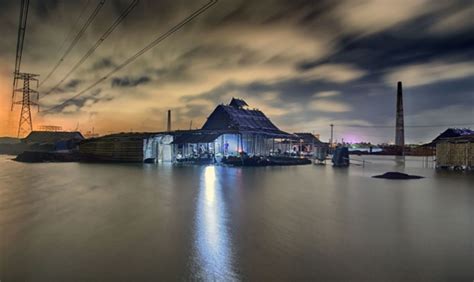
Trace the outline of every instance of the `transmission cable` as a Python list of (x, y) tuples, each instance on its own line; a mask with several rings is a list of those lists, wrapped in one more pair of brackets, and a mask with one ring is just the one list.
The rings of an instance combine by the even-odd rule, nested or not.
[(26, 31), (27, 21), (29, 6), (29, 0), (22, 0), (21, 2), (20, 13), (19, 24), (17, 38), (16, 54), (15, 61), (15, 65), (12, 94), (12, 99), (11, 110), (13, 111), (14, 100), (15, 96), (15, 91), (17, 87), (18, 83), (17, 75), (20, 71), (24, 41)]
[(60, 85), (83, 63), (88, 59), (101, 44), (113, 31), (127, 16), (135, 7), (139, 2), (139, 0), (133, 0), (129, 6), (123, 12), (117, 19), (102, 35), (99, 39), (88, 51), (71, 69), (58, 83), (47, 92), (41, 96), (44, 96), (50, 95), (53, 91), (57, 90)]
[(65, 58), (70, 52), (77, 43), (84, 33), (85, 31), (89, 26), (95, 18), (100, 10), (103, 6), (105, 2), (105, 0), (101, 0), (98, 4), (97, 6), (84, 24), (80, 31), (78, 32), (68, 47), (60, 59), (49, 73), (45, 78), (40, 84), (39, 86), (43, 85), (51, 76), (56, 70), (64, 60)]
[[(419, 125), (406, 125), (403, 127), (408, 128), (422, 128), (426, 127), (427, 128), (440, 127), (459, 126), (463, 126), (474, 125), (474, 123), (470, 122), (472, 123), (461, 123), (443, 124), (439, 124)], [(352, 125), (336, 124), (334, 125), (339, 127), (354, 128), (394, 128), (397, 126), (393, 125)]]
[(87, 0), (86, 4), (84, 5), (74, 23), (69, 30), (64, 39), (58, 50), (58, 53), (60, 53), (67, 42), (78, 25), (78, 24), (82, 18), (90, 2), (90, 0)]
[(42, 113), (47, 113), (53, 110), (63, 106), (69, 102), (82, 95), (94, 87), (106, 80), (110, 76), (123, 68), (134, 61), (139, 57), (151, 49), (170, 36), (179, 30), (185, 25), (204, 12), (219, 1), (217, 0), (210, 0), (210, 1), (195, 11), (176, 25), (163, 34), (158, 37), (143, 48), (127, 59), (104, 76), (89, 86), (70, 98), (59, 104), (55, 106), (46, 109)]

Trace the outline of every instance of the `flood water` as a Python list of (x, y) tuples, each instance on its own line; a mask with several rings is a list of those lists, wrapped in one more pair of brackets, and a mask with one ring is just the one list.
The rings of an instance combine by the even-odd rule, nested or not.
[[(420, 158), (407, 158), (405, 165), (391, 157), (370, 157), (364, 167), (352, 166), (346, 169), (312, 165), (289, 167), (244, 168), (139, 164), (90, 164), (68, 163), (25, 164), (12, 161), (6, 156), (0, 156), (0, 281), (147, 281), (204, 280), (208, 281), (247, 280), (261, 281), (302, 280), (384, 280), (401, 281), (412, 280), (473, 281), (474, 274), (474, 174), (436, 171)], [(394, 170), (425, 176), (419, 180), (395, 180), (373, 179), (373, 175)]]

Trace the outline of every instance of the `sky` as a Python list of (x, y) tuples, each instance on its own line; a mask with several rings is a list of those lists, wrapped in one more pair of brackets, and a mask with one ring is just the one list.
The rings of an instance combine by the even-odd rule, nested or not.
[[(243, 98), (251, 107), (261, 109), (280, 129), (290, 132), (311, 132), (319, 134), (324, 142), (330, 138), (330, 124), (334, 124), (335, 139), (351, 142), (368, 141), (373, 143), (394, 142), (396, 82), (403, 81), (406, 134), (408, 144), (430, 141), (449, 126), (474, 127), (474, 7), (473, 1), (382, 0), (298, 1), (261, 0), (257, 1), (221, 0), (180, 30), (101, 83), (73, 99), (69, 99), (98, 80), (204, 4), (207, 0), (191, 1), (160, 1), (142, 0), (86, 61), (55, 90), (46, 95), (93, 45), (128, 6), (132, 0), (106, 0), (96, 17), (57, 69), (39, 88), (41, 109), (56, 107), (47, 112), (33, 114), (34, 125), (60, 125), (66, 130), (94, 131), (103, 134), (127, 131), (161, 131), (165, 129), (167, 109), (172, 109), (173, 129), (189, 129), (191, 121), (194, 128), (200, 128), (216, 105), (229, 102), (232, 97)], [(40, 83), (58, 62), (75, 36), (98, 4), (99, 0), (79, 1), (31, 0), (20, 71), (39, 74)], [(10, 111), (20, 0), (1, 0), (0, 19), (0, 135), (15, 135), (19, 117), (19, 105)]]

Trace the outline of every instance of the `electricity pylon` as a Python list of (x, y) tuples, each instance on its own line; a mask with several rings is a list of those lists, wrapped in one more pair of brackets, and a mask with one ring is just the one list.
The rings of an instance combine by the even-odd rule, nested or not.
[[(39, 105), (37, 102), (39, 98), (39, 92), (30, 88), (30, 81), (36, 81), (36, 89), (38, 86), (38, 81), (37, 77), (40, 75), (28, 73), (22, 73), (18, 72), (14, 74), (16, 80), (23, 80), (23, 88), (14, 89), (14, 93), (18, 92), (22, 92), (22, 99), (18, 101), (13, 102), (13, 104), (20, 105), (22, 106), (20, 116), (17, 137), (19, 138), (24, 136), (33, 130), (33, 127), (31, 113), (31, 106), (37, 106), (39, 112)], [(34, 101), (32, 95), (36, 95), (35, 100)]]

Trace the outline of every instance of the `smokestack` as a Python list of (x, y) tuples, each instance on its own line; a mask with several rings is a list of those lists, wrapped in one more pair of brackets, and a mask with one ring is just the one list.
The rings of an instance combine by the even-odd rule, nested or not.
[(395, 144), (401, 151), (401, 155), (404, 155), (404, 147), (405, 143), (404, 136), (404, 119), (403, 100), (402, 83), (400, 80), (397, 85), (397, 97), (396, 118), (396, 125)]
[(168, 110), (167, 121), (167, 131), (170, 132), (171, 130), (171, 110)]

